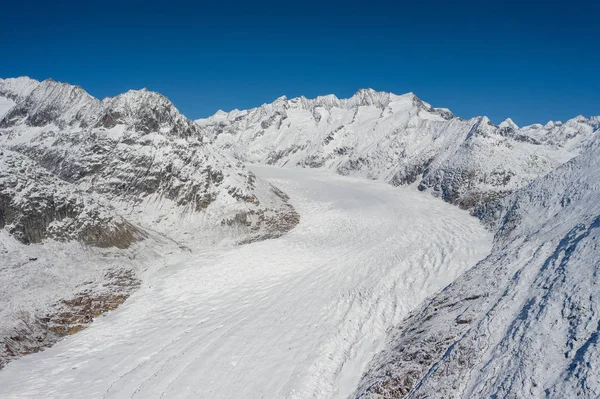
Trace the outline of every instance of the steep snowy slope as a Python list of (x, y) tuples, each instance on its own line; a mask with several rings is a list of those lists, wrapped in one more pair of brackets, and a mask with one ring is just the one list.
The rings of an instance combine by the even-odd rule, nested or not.
[(246, 111), (219, 112), (212, 117), (195, 121), (217, 145), (244, 161), (290, 167), (297, 166), (329, 169), (344, 175), (348, 174), (383, 180), (395, 185), (419, 182), (420, 190), (429, 190), (449, 202), (468, 208), (506, 194), (523, 186), (535, 178), (552, 170), (578, 153), (579, 149), (600, 127), (600, 119), (578, 117), (565, 123), (551, 122), (545, 126), (535, 125), (520, 129), (510, 119), (495, 127), (485, 116), (466, 120), (456, 117), (446, 109), (433, 108), (410, 93), (400, 96), (368, 89), (359, 91), (349, 99), (339, 99), (331, 95), (310, 100), (302, 97), (289, 100), (283, 97), (270, 104)]
[[(122, 302), (138, 284), (135, 273), (147, 259), (141, 253), (140, 241), (149, 238), (147, 233), (125, 220), (98, 194), (85, 192), (74, 185), (61, 180), (25, 156), (5, 149), (0, 152), (0, 369), (12, 358), (36, 351), (55, 342), (63, 336), (81, 329), (102, 311), (112, 309)], [(148, 255), (150, 245), (159, 249), (166, 245), (150, 238), (145, 251)]]
[(480, 213), (496, 232), (493, 251), (490, 256), (430, 300), (404, 320), (394, 332), (385, 349), (374, 361), (356, 393), (356, 397), (393, 398), (406, 396), (413, 398), (532, 397), (569, 398), (573, 397), (596, 398), (600, 395), (600, 350), (598, 338), (600, 333), (600, 282), (598, 278), (600, 267), (600, 139), (596, 138), (582, 154), (559, 168), (499, 202), (490, 204)]

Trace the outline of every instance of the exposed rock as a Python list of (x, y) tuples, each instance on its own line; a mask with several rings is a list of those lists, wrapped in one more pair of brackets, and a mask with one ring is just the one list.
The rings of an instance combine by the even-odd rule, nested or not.
[(59, 179), (24, 156), (10, 151), (4, 151), (0, 157), (0, 228), (6, 228), (9, 233), (24, 244), (40, 243), (43, 239), (50, 238), (57, 240), (78, 240), (91, 246), (127, 248), (134, 242), (144, 238), (145, 233), (115, 213), (107, 203), (97, 196), (92, 196)]
[(21, 319), (8, 336), (0, 336), (0, 369), (4, 367), (9, 361), (15, 358), (42, 350), (47, 347), (51, 346), (65, 336), (75, 334), (83, 329), (96, 318), (107, 312), (115, 309), (127, 299), (133, 291), (139, 287), (139, 281), (132, 270), (124, 269), (113, 269), (106, 273), (102, 290), (84, 289), (71, 298), (62, 300), (51, 306), (52, 310), (42, 316), (24, 313)]

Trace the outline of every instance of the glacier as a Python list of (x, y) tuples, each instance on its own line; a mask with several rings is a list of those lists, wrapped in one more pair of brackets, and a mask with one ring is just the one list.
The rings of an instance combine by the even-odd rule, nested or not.
[(262, 241), (234, 247), (167, 253), (161, 262), (143, 273), (141, 286), (119, 309), (95, 320), (88, 328), (63, 340), (51, 348), (16, 360), (0, 371), (0, 397), (116, 397), (189, 397), (224, 398), (257, 397), (321, 398), (344, 397), (351, 393), (368, 361), (384, 345), (386, 332), (424, 299), (441, 288), (490, 252), (491, 235), (470, 214), (409, 187), (395, 188), (385, 184), (321, 172), (260, 167), (251, 169), (259, 176), (283, 189), (300, 215), (300, 222), (291, 232), (275, 240)]

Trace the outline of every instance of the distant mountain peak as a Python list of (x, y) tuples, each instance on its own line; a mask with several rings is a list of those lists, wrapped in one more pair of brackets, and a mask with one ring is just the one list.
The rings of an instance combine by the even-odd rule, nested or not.
[(508, 118), (501, 123), (500, 123), (499, 127), (502, 128), (506, 128), (514, 130), (518, 129), (520, 127), (510, 118)]

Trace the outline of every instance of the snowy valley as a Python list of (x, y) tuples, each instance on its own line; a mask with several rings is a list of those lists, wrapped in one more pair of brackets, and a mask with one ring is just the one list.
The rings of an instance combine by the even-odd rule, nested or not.
[(67, 83), (20, 78), (0, 80), (0, 369), (0, 398), (49, 397), (129, 398), (170, 397), (233, 398), (344, 398), (599, 397), (600, 391), (598, 286), (600, 206), (600, 117), (579, 116), (568, 121), (520, 127), (509, 119), (496, 126), (486, 117), (463, 119), (444, 108), (435, 108), (414, 95), (360, 90), (352, 97), (284, 98), (250, 110), (225, 112), (197, 121), (186, 119), (165, 96), (144, 89), (101, 100)]

